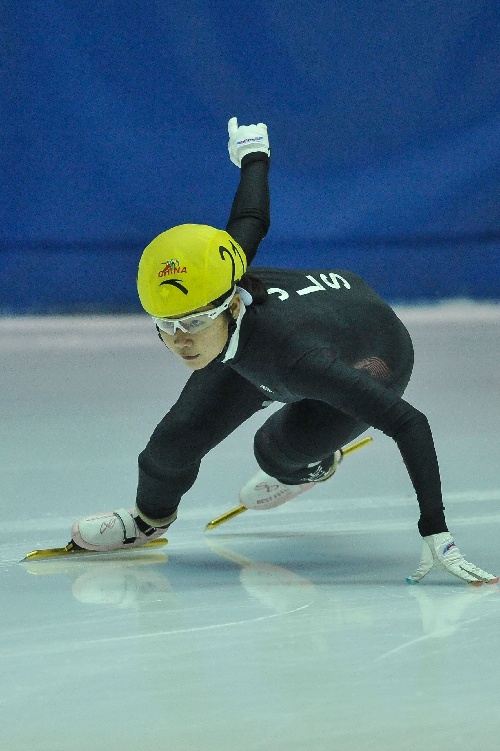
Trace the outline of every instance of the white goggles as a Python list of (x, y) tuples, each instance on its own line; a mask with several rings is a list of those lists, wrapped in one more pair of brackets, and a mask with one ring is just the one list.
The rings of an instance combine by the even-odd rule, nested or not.
[(165, 318), (157, 318), (153, 317), (153, 321), (160, 330), (170, 335), (174, 335), (178, 329), (186, 333), (195, 334), (200, 332), (209, 327), (220, 314), (227, 310), (236, 292), (235, 288), (230, 296), (219, 306), (213, 309), (188, 315), (179, 319)]

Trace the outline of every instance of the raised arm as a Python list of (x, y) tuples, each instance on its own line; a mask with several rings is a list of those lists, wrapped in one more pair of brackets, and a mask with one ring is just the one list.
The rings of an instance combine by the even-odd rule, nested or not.
[(266, 125), (261, 124), (245, 126), (239, 126), (235, 117), (228, 122), (229, 141), (228, 148), (231, 160), (237, 166), (241, 168), (241, 179), (233, 203), (226, 230), (241, 246), (246, 253), (248, 265), (253, 261), (260, 243), (265, 236), (270, 226), (270, 201), (268, 180), (269, 162), (269, 144)]

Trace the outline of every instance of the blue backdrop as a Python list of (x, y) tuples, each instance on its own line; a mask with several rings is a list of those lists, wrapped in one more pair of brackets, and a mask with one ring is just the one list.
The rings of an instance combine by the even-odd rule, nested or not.
[(268, 123), (272, 150), (272, 227), (256, 259), (260, 265), (349, 268), (362, 274), (391, 301), (437, 299), (451, 297), (500, 299), (500, 5), (497, 0), (314, 0), (301, 4), (285, 0), (255, 0), (250, 4), (195, 0), (91, 3), (84, 0), (12, 0), (3, 4), (1, 231), (1, 313), (139, 310), (135, 287), (136, 267), (143, 247), (158, 233), (180, 222), (201, 222), (224, 227), (239, 174), (227, 155), (226, 120), (235, 114), (241, 123), (261, 121)]

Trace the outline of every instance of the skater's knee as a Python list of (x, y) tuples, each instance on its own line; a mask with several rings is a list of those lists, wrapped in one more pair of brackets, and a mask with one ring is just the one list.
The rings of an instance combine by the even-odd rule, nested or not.
[(268, 430), (265, 425), (256, 434), (254, 442), (254, 449), (255, 457), (260, 468), (267, 474), (283, 483), (292, 485), (316, 480), (324, 474), (330, 471), (335, 457), (335, 451), (330, 449), (328, 453), (312, 454), (300, 453), (289, 445), (279, 434)]
[(290, 471), (296, 468), (297, 464), (279, 444), (277, 438), (274, 436), (264, 426), (257, 431), (254, 440), (254, 452), (257, 463), (262, 470), (271, 476), (275, 478), (288, 475)]

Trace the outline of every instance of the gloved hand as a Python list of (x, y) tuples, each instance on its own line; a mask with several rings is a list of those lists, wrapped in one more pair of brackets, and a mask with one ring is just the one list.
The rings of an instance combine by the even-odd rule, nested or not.
[(422, 555), (418, 568), (411, 577), (407, 577), (406, 581), (411, 584), (416, 584), (436, 565), (444, 569), (455, 576), (475, 586), (479, 586), (484, 582), (488, 584), (494, 584), (499, 581), (499, 577), (495, 577), (465, 560), (461, 554), (449, 532), (444, 532), (424, 537)]
[(228, 130), (229, 136), (228, 149), (231, 161), (238, 167), (241, 168), (241, 160), (248, 154), (254, 152), (265, 152), (269, 157), (270, 151), (267, 130), (267, 126), (263, 123), (253, 124), (246, 126), (238, 126), (237, 118), (233, 117), (228, 122)]

